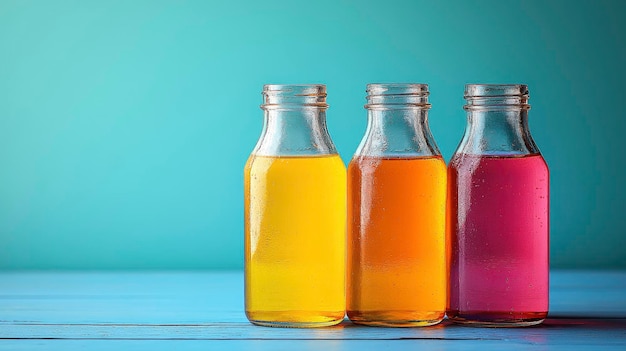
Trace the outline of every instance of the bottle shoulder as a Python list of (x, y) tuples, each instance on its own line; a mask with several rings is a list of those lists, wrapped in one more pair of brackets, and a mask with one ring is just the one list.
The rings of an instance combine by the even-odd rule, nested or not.
[(538, 172), (549, 174), (549, 169), (544, 157), (540, 153), (520, 154), (483, 154), (455, 153), (450, 160), (448, 168), (453, 171), (461, 173), (473, 173), (479, 170), (495, 169), (502, 170), (513, 170), (527, 168), (531, 168)]
[(338, 172), (338, 173), (345, 172), (346, 167), (341, 158), (338, 154), (320, 155), (277, 156), (271, 156), (251, 154), (246, 163), (245, 168), (246, 172), (267, 172), (271, 170), (301, 170), (306, 173), (306, 170), (319, 169), (326, 169)]
[(446, 168), (446, 163), (442, 156), (438, 155), (434, 156), (408, 156), (410, 157), (369, 156), (355, 155), (351, 160), (348, 167), (351, 170), (358, 169), (362, 171), (376, 169), (393, 169), (399, 171), (405, 170), (410, 171), (417, 169), (433, 171), (438, 171), (445, 172)]

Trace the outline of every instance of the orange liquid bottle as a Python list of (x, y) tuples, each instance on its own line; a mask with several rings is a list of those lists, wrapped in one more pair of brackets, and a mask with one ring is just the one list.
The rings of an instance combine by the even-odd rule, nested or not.
[(437, 324), (444, 318), (447, 298), (446, 238), (445, 234), (446, 188), (446, 167), (427, 126), (427, 111), (430, 106), (427, 101), (427, 86), (416, 84), (391, 85), (371, 84), (368, 88), (368, 130), (348, 169), (348, 215), (347, 314), (354, 323), (378, 326), (424, 326)]

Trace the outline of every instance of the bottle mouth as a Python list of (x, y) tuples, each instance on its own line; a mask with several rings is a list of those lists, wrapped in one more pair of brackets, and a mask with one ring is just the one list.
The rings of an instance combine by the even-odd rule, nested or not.
[(296, 108), (307, 107), (328, 108), (326, 101), (327, 94), (325, 84), (301, 84), (293, 85), (273, 84), (263, 85), (263, 92), (262, 90), (263, 100), (262, 109)]
[(366, 89), (367, 95), (367, 103), (365, 106), (366, 109), (379, 109), (416, 108), (427, 109), (431, 107), (428, 101), (429, 92), (427, 84), (413, 83), (373, 83), (367, 85)]
[(529, 92), (527, 85), (521, 84), (466, 84), (464, 96), (467, 102), (463, 109), (470, 110), (499, 109), (530, 109), (530, 105), (528, 104)]

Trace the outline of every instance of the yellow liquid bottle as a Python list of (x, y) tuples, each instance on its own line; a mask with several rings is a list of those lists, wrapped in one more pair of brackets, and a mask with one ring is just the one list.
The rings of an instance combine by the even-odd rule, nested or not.
[(345, 304), (344, 286), (345, 282), (345, 251), (346, 171), (342, 160), (337, 155), (318, 157), (274, 157), (252, 156), (247, 163), (245, 175), (246, 213), (246, 311), (248, 318), (256, 324), (270, 325), (281, 324), (288, 326), (323, 326), (336, 324), (344, 318)]
[(247, 318), (255, 325), (282, 327), (322, 327), (340, 323), (345, 315), (346, 203), (346, 167), (336, 152), (326, 128), (325, 117), (325, 87), (321, 85), (297, 86), (265, 85), (264, 92), (265, 123), (263, 133), (244, 169), (245, 232), (245, 305)]

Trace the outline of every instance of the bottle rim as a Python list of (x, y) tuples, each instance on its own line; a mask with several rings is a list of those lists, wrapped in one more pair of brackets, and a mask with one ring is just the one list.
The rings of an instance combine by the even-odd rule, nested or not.
[(529, 94), (528, 86), (524, 84), (465, 84), (464, 97), (467, 103), (464, 107), (465, 110), (505, 109), (530, 109), (530, 105), (528, 104)]
[(464, 96), (465, 98), (478, 97), (503, 96), (528, 96), (529, 93), (528, 86), (524, 84), (466, 84)]
[(411, 108), (429, 109), (432, 105), (427, 101), (430, 94), (428, 84), (420, 83), (370, 83), (366, 85), (367, 103), (364, 107), (367, 109), (388, 109)]
[(329, 108), (326, 102), (327, 93), (326, 92), (326, 85), (322, 84), (267, 84), (263, 86), (262, 96), (263, 100), (262, 109), (297, 108), (306, 107)]
[(326, 93), (326, 84), (264, 84), (263, 87), (263, 92), (271, 93), (272, 92), (281, 92), (285, 93), (294, 92), (297, 94), (313, 94)]
[(413, 94), (429, 94), (428, 88), (428, 84), (420, 83), (368, 83), (366, 86), (366, 92), (370, 94), (379, 95), (389, 95), (402, 93)]

